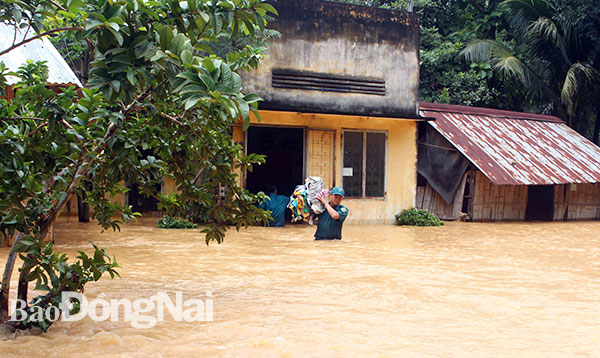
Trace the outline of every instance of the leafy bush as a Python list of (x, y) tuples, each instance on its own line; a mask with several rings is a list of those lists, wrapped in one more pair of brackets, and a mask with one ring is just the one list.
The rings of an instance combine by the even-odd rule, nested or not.
[(183, 229), (198, 228), (198, 225), (191, 222), (185, 219), (168, 216), (164, 215), (161, 219), (158, 220), (158, 228), (173, 229)]
[(413, 208), (411, 209), (406, 209), (399, 213), (395, 215), (397, 225), (425, 226), (441, 226), (445, 224), (438, 218), (426, 210)]
[(210, 222), (211, 220), (209, 213), (210, 208), (202, 203), (192, 200), (188, 200), (180, 193), (169, 193), (167, 194), (159, 194), (160, 200), (158, 203), (158, 209), (162, 212), (164, 217), (185, 217), (190, 222), (197, 224), (204, 225)]

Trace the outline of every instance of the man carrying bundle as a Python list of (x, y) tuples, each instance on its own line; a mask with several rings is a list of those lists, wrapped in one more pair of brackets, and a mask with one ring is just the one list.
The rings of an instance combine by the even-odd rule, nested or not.
[(328, 203), (325, 196), (321, 196), (317, 199), (325, 206), (325, 211), (317, 216), (318, 219), (317, 230), (315, 234), (315, 240), (341, 240), (342, 236), (342, 225), (348, 214), (348, 210), (345, 206), (341, 205), (345, 193), (343, 188), (335, 187), (330, 192), (331, 195)]

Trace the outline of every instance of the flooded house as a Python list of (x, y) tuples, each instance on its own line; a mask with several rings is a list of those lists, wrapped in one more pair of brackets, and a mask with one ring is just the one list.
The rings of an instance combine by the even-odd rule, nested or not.
[[(240, 174), (240, 184), (254, 192), (276, 185), (280, 194), (290, 195), (297, 184), (303, 184), (306, 176), (321, 176), (327, 189), (337, 185), (345, 188), (346, 196), (344, 203), (352, 212), (347, 222), (360, 223), (392, 223), (395, 213), (414, 206), (417, 165), (417, 150), (416, 143), (417, 123), (426, 120), (418, 115), (419, 61), (419, 17), (415, 13), (317, 0), (281, 0), (274, 3), (279, 15), (269, 22), (269, 26), (281, 34), (273, 38), (258, 69), (242, 74), (245, 93), (256, 93), (265, 100), (259, 104), (261, 121), (254, 117), (248, 130), (244, 132), (241, 124), (233, 128), (233, 139), (243, 144), (247, 153), (266, 154), (267, 162), (250, 172)], [(139, 193), (136, 183), (131, 183), (127, 193), (113, 198), (146, 215), (158, 214), (157, 200)], [(167, 178), (155, 191), (168, 193), (176, 190), (174, 181)], [(78, 214), (77, 201), (74, 197), (62, 214), (69, 215)]]
[(426, 103), (420, 103), (420, 115), (436, 119), (419, 125), (418, 146), (418, 175), (416, 207), (428, 210), (443, 219), (454, 220), (461, 216), (472, 221), (571, 220), (587, 220), (600, 219), (600, 148), (568, 126), (557, 117), (535, 114), (461, 106)]
[(257, 70), (243, 74), (244, 90), (258, 94), (265, 100), (258, 105), (262, 119), (252, 121), (249, 130), (244, 132), (240, 126), (234, 129), (235, 140), (244, 144), (247, 152), (267, 154), (267, 163), (242, 176), (244, 186), (255, 193), (269, 183), (278, 186), (280, 195), (289, 193), (308, 176), (321, 176), (327, 187), (342, 186), (346, 192), (345, 204), (353, 214), (347, 220), (354, 223), (391, 223), (398, 211), (414, 206), (416, 179), (416, 143), (417, 123), (424, 120), (418, 116), (419, 57), (419, 20), (417, 14), (370, 7), (315, 0), (284, 0), (276, 3), (279, 15), (270, 25), (282, 35), (273, 39), (263, 61)]

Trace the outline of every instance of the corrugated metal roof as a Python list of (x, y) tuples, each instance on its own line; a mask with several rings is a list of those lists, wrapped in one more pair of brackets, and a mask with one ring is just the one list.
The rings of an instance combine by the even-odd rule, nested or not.
[(534, 114), (460, 106), (434, 104), (420, 102), (420, 112), (421, 116), (434, 117), (435, 121), (429, 122), (437, 131), (449, 141), (496, 185), (541, 185), (579, 183), (593, 183), (600, 182), (600, 148), (555, 117)]
[[(49, 69), (49, 73), (48, 84), (55, 85), (76, 85), (83, 88), (81, 83), (74, 73), (50, 41), (46, 38), (42, 38), (34, 40), (15, 49), (4, 55), (0, 56), (0, 61), (4, 62), (11, 71), (15, 71), (28, 60), (39, 61), (45, 61)], [(0, 22), (0, 49), (4, 50), (12, 46), (15, 33), (15, 28)], [(16, 42), (20, 42), (24, 37), (26, 31), (17, 29)], [(35, 36), (34, 30), (30, 30), (26, 37), (29, 38)], [(9, 78), (9, 83), (16, 83), (16, 78)]]

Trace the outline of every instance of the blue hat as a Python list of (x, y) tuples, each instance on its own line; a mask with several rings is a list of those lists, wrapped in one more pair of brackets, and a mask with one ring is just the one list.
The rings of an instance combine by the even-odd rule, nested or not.
[(343, 188), (338, 187), (334, 187), (331, 191), (331, 194), (334, 195), (342, 195), (340, 196), (345, 197), (345, 192)]

